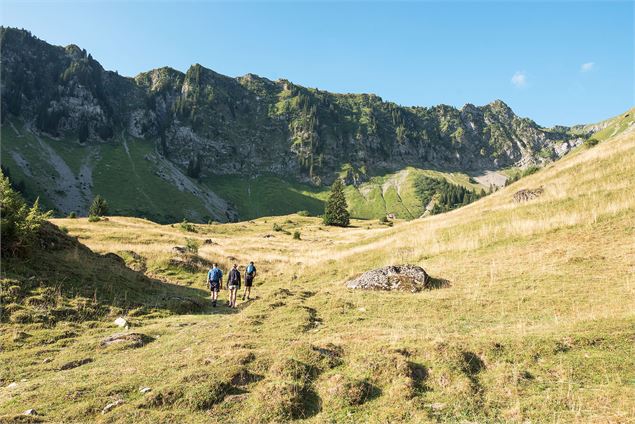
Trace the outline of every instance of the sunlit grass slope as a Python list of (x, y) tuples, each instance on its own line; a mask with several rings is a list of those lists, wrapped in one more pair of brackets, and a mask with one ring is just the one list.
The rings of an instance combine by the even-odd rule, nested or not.
[[(635, 133), (626, 131), (591, 148), (583, 147), (548, 167), (474, 203), (453, 212), (385, 227), (374, 221), (355, 221), (347, 229), (323, 227), (318, 219), (293, 215), (232, 224), (196, 226), (197, 232), (186, 232), (179, 226), (163, 226), (139, 219), (111, 217), (107, 222), (88, 223), (85, 219), (54, 220), (98, 253), (115, 252), (134, 251), (146, 260), (148, 273), (204, 292), (204, 274), (175, 265), (173, 247), (190, 238), (201, 241), (199, 257), (220, 262), (222, 266), (255, 260), (260, 274), (255, 288), (256, 298), (233, 312), (224, 306), (201, 314), (154, 317), (134, 314), (131, 330), (155, 338), (141, 349), (101, 348), (98, 341), (118, 331), (107, 323), (59, 324), (53, 329), (35, 325), (4, 324), (0, 357), (2, 386), (17, 381), (17, 387), (0, 389), (0, 413), (8, 418), (28, 408), (36, 408), (46, 420), (74, 422), (281, 422), (296, 420), (313, 423), (334, 422), (634, 422), (635, 410)], [(348, 291), (343, 284), (348, 278), (375, 267), (399, 263), (421, 264), (434, 278), (447, 280), (450, 286), (416, 294)], [(542, 197), (522, 203), (512, 201), (515, 191), (543, 187)], [(92, 362), (67, 371), (58, 371), (60, 363), (90, 357)], [(56, 340), (47, 334), (67, 330), (72, 336)], [(124, 402), (103, 415), (102, 407), (119, 399)], [(291, 233), (299, 230), (302, 240), (293, 240)], [(148, 386), (153, 390), (142, 395), (138, 388)], [(285, 231), (271, 230), (275, 222)]]

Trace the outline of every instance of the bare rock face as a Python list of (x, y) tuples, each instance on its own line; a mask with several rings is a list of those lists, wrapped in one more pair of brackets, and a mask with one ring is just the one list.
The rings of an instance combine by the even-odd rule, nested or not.
[(430, 279), (424, 269), (415, 265), (392, 265), (372, 270), (367, 272), (347, 283), (347, 288), (354, 289), (373, 290), (404, 291), (417, 292), (426, 289), (430, 289)]
[(534, 189), (524, 189), (520, 190), (514, 194), (513, 198), (515, 202), (523, 202), (527, 201), (532, 200), (539, 197), (544, 193), (544, 189), (541, 187)]

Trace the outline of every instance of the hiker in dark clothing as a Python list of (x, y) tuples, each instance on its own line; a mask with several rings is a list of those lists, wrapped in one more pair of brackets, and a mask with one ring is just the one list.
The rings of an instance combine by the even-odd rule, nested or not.
[(253, 281), (256, 275), (256, 268), (253, 261), (249, 263), (246, 269), (245, 278), (245, 290), (242, 299), (244, 302), (245, 298), (248, 300), (250, 299), (251, 288), (253, 284)]
[(208, 271), (207, 279), (209, 287), (211, 292), (212, 306), (216, 307), (218, 295), (219, 290), (222, 288), (222, 280), (223, 274), (216, 263), (214, 263), (213, 268)]
[(230, 291), (229, 306), (230, 307), (236, 308), (236, 301), (237, 293), (240, 288), (241, 282), (241, 277), (240, 272), (237, 268), (237, 264), (234, 264), (228, 275), (228, 279), (227, 281), (228, 287)]

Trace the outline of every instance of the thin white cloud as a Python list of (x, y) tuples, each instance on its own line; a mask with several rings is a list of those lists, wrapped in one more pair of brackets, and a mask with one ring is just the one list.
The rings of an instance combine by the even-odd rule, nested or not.
[(595, 64), (594, 62), (589, 62), (582, 64), (580, 69), (582, 73), (583, 72), (588, 72), (592, 70), (594, 68)]
[(527, 76), (525, 72), (523, 71), (518, 71), (516, 72), (515, 72), (511, 79), (511, 83), (515, 86), (521, 88), (526, 86), (527, 84)]

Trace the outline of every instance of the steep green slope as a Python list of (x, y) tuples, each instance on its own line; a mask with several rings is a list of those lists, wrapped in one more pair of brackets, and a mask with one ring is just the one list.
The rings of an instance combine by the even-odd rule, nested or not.
[(233, 217), (234, 213), (229, 205), (204, 186), (187, 177), (179, 170), (157, 154), (152, 143), (127, 136), (114, 142), (91, 145), (81, 144), (72, 138), (54, 139), (44, 136), (38, 136), (17, 120), (13, 120), (2, 126), (2, 164), (9, 169), (14, 181), (24, 181), (27, 197), (32, 199), (40, 195), (44, 205), (62, 214), (73, 212), (85, 215), (93, 195), (101, 194), (108, 200), (111, 214), (141, 216), (160, 222), (175, 222), (185, 218), (197, 221), (205, 221), (213, 219), (224, 221), (228, 219), (227, 212)]
[(620, 134), (635, 125), (635, 108), (633, 108), (628, 111), (615, 117), (593, 125), (588, 125), (584, 127), (588, 132), (593, 132), (593, 138), (600, 140), (606, 140), (606, 139)]

